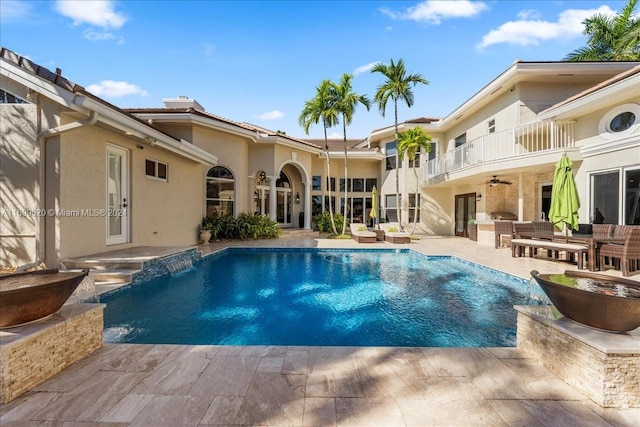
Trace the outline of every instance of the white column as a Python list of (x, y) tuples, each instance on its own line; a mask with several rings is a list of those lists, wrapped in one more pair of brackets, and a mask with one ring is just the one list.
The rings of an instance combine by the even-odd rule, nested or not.
[(308, 181), (304, 183), (304, 229), (310, 229), (311, 227), (311, 183), (312, 182)]
[(524, 176), (522, 172), (520, 172), (518, 178), (518, 219), (519, 221), (523, 221), (524, 211)]
[(270, 193), (269, 202), (269, 216), (271, 220), (276, 221), (277, 194), (276, 193), (276, 183), (277, 177), (273, 176), (268, 176), (269, 180)]

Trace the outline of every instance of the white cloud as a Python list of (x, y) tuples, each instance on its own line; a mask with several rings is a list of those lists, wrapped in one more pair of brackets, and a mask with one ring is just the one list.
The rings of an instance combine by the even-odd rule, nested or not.
[(144, 90), (137, 86), (126, 82), (109, 80), (105, 80), (97, 84), (92, 84), (87, 87), (88, 91), (100, 97), (113, 98), (118, 98), (130, 95), (137, 95), (145, 97), (149, 94)]
[(394, 19), (405, 19), (437, 25), (443, 20), (453, 18), (468, 18), (479, 14), (489, 7), (483, 2), (476, 2), (468, 0), (445, 1), (431, 0), (420, 2), (415, 6), (407, 8), (404, 12), (395, 12), (385, 8), (380, 9), (382, 13)]
[(478, 44), (478, 48), (484, 48), (491, 45), (503, 43), (525, 46), (530, 45), (538, 45), (540, 41), (555, 39), (567, 39), (581, 36), (584, 29), (582, 22), (595, 14), (615, 15), (615, 11), (606, 6), (602, 6), (597, 9), (580, 10), (576, 9), (569, 9), (561, 12), (556, 22), (545, 21), (540, 19), (538, 14), (529, 10), (518, 13), (519, 20), (506, 22), (496, 29), (492, 30), (483, 37), (482, 41)]
[(109, 32), (98, 32), (88, 29), (86, 29), (83, 34), (83, 37), (91, 41), (97, 41), (116, 40), (118, 44), (123, 44), (125, 39), (113, 33)]
[(58, 0), (54, 8), (61, 14), (72, 19), (75, 26), (83, 24), (100, 27), (106, 29), (118, 29), (124, 25), (128, 18), (124, 15), (114, 10), (114, 5), (112, 1), (105, 1), (87, 0), (83, 1), (65, 0)]
[(341, 134), (337, 132), (333, 132), (326, 137), (329, 139), (343, 139), (344, 136)]
[(33, 5), (25, 1), (11, 0), (2, 0), (0, 3), (0, 16), (3, 21), (7, 20), (15, 20), (28, 17), (30, 13)]
[(356, 76), (360, 74), (368, 72), (376, 65), (380, 63), (379, 61), (375, 61), (358, 67), (353, 71), (353, 75)]
[(268, 112), (255, 116), (257, 118), (261, 120), (276, 120), (284, 117), (284, 115), (281, 111), (275, 110)]

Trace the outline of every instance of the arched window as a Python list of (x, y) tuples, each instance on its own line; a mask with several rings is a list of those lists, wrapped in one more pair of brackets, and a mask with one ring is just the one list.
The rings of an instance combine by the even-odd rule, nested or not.
[(221, 215), (234, 215), (235, 190), (234, 192), (235, 183), (233, 173), (227, 168), (220, 166), (215, 166), (208, 171), (206, 179), (206, 215), (212, 215), (216, 214)]

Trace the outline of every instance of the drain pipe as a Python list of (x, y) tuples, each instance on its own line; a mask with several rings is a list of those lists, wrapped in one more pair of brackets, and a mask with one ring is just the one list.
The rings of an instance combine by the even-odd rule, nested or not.
[[(41, 131), (36, 137), (36, 144), (39, 148), (40, 154), (39, 183), (39, 209), (46, 210), (46, 142), (50, 138), (81, 127), (93, 125), (97, 122), (99, 116), (97, 112), (92, 110), (87, 119), (58, 126)], [(16, 271), (24, 271), (30, 268), (40, 265), (46, 258), (46, 216), (38, 216), (38, 221), (36, 224), (35, 243), (37, 256), (34, 262), (20, 266)]]

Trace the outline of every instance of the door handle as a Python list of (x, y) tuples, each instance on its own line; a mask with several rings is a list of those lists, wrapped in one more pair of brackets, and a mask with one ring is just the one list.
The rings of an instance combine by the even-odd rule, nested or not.
[(126, 198), (124, 198), (123, 201), (122, 208), (126, 208), (128, 205), (126, 201)]

